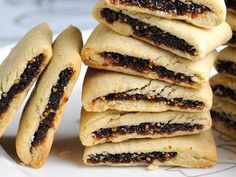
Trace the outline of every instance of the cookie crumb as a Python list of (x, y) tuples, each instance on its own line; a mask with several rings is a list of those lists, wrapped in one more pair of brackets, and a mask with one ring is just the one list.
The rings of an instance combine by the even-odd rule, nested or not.
[(72, 152), (68, 150), (66, 151), (62, 151), (58, 152), (58, 156), (62, 158), (64, 158), (68, 157), (71, 153)]
[(149, 170), (155, 170), (160, 167), (157, 165), (151, 164), (146, 168)]

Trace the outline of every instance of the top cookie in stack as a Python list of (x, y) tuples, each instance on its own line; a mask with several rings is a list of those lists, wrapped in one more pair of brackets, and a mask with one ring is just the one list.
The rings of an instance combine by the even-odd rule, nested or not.
[[(232, 34), (229, 25), (222, 20), (222, 23), (216, 27), (209, 29), (200, 28), (186, 23), (182, 21), (176, 20), (171, 20), (147, 14), (138, 13), (135, 11), (126, 10), (115, 4), (111, 5), (105, 2), (105, 0), (100, 0), (95, 8), (93, 13), (95, 18), (102, 23), (106, 25), (115, 31), (123, 35), (130, 36), (149, 43), (157, 47), (162, 48), (171, 52), (175, 54), (191, 60), (196, 60), (204, 57), (215, 49), (222, 44), (228, 41)], [(225, 4), (221, 1), (219, 1), (222, 9), (223, 19), (227, 17), (225, 15), (226, 9)], [(149, 3), (152, 1), (148, 1)]]
[[(212, 92), (208, 82), (211, 69), (216, 58), (216, 48), (231, 39), (232, 33), (230, 26), (225, 22), (226, 14), (226, 7), (224, 1), (200, 1), (166, 0), (160, 1), (154, 0), (150, 1), (136, 0), (100, 0), (94, 9), (93, 15), (101, 23), (92, 34), (82, 50), (82, 59), (85, 64), (93, 68), (111, 70), (107, 71), (88, 69), (84, 81), (82, 97), (83, 107), (80, 128), (80, 138), (83, 145), (87, 146), (84, 155), (84, 162), (89, 165), (109, 165), (113, 166), (148, 165), (152, 164), (161, 165), (172, 165), (188, 167), (205, 167), (212, 166), (216, 161), (216, 152), (213, 137), (209, 130), (211, 126), (210, 109), (212, 105)], [(203, 156), (201, 149), (205, 149), (204, 142), (209, 142), (208, 147), (209, 152)], [(200, 137), (198, 147), (194, 145), (195, 139)], [(193, 134), (187, 138), (183, 136)]]

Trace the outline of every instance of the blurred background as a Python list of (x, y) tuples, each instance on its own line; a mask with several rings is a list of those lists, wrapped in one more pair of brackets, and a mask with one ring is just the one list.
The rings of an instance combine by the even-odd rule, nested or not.
[(0, 0), (0, 47), (10, 44), (15, 42), (31, 28), (36, 25), (40, 23), (45, 22), (49, 23), (55, 34), (56, 34), (65, 29), (68, 25), (72, 24), (78, 27), (82, 30), (87, 30), (95, 27), (97, 23), (93, 18), (91, 14), (92, 9), (95, 4), (98, 0)]

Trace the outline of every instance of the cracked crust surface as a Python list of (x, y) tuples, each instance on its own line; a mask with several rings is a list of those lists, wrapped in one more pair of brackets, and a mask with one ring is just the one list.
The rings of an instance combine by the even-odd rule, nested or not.
[[(199, 28), (185, 23), (180, 21), (174, 20), (170, 20), (153, 16), (152, 15), (135, 13), (124, 10), (121, 12), (133, 18), (149, 24), (152, 26), (156, 26), (164, 31), (169, 33), (179, 38), (185, 40), (189, 44), (193, 46), (196, 50), (195, 55), (191, 55), (185, 52), (176, 49), (170, 48), (164, 45), (156, 45), (158, 47), (162, 48), (182, 57), (187, 58), (191, 60), (195, 60), (203, 58), (208, 54), (213, 51), (219, 46), (227, 42), (232, 36), (232, 32), (230, 26), (225, 22), (218, 26), (210, 30), (204, 29)], [(103, 24), (107, 25), (109, 27), (113, 30), (123, 35), (128, 36), (132, 36), (138, 38), (147, 42), (153, 45), (155, 45), (150, 41), (143, 38), (137, 37), (134, 32), (130, 26), (119, 22), (115, 22), (111, 24), (107, 23), (105, 19), (101, 15), (101, 9), (105, 8), (109, 8), (115, 11), (119, 11), (118, 9), (110, 7), (105, 4), (104, 0), (100, 0), (96, 6), (93, 11), (93, 15), (97, 20)], [(176, 30), (176, 26), (178, 26), (178, 29), (182, 30)], [(214, 41), (214, 43), (211, 42)]]
[(200, 110), (188, 109), (182, 109), (175, 106), (169, 106), (165, 104), (159, 103), (154, 103), (150, 101), (138, 101), (130, 100), (118, 101), (109, 101), (102, 99), (98, 99), (110, 94), (117, 93), (125, 92), (130, 95), (135, 94), (145, 94), (149, 96), (158, 96), (165, 97), (169, 99), (179, 98), (202, 101), (205, 105), (202, 111), (205, 110), (209, 110), (212, 104), (212, 92), (210, 87), (207, 82), (202, 88), (198, 90), (186, 88), (162, 82), (157, 80), (153, 80), (119, 73), (100, 70), (93, 69), (89, 68), (87, 72), (84, 80), (82, 96), (83, 107), (87, 111), (101, 112), (106, 110), (113, 109), (121, 111), (127, 111), (156, 112), (160, 112), (170, 110), (186, 111), (191, 112), (198, 111)]
[[(90, 146), (107, 142), (120, 142), (125, 141), (130, 139), (145, 138), (154, 138), (169, 137), (200, 133), (207, 130), (211, 128), (211, 121), (210, 112), (192, 113), (172, 112), (172, 111), (157, 113), (149, 113), (133, 112), (135, 113), (128, 112), (128, 113), (116, 111), (107, 111), (99, 113), (91, 112), (86, 112), (83, 108), (81, 113), (80, 130), (80, 137), (82, 144), (86, 146)], [(114, 128), (122, 126), (129, 126), (142, 124), (143, 123), (178, 124), (192, 124), (190, 125), (198, 124), (203, 125), (203, 129), (196, 129), (192, 131), (176, 131), (172, 133), (160, 133), (152, 134), (154, 133), (146, 134), (139, 134), (135, 133), (127, 134), (118, 134), (118, 136), (113, 136), (108, 138), (98, 139), (94, 136), (93, 132), (100, 130), (98, 129)]]
[[(213, 87), (217, 85), (219, 85), (224, 86), (222, 87), (232, 90), (236, 95), (236, 80), (223, 74), (218, 74), (214, 76), (210, 79), (211, 86)], [(236, 104), (236, 100), (233, 99), (228, 97), (221, 96), (223, 100), (229, 101), (235, 104)], [(216, 96), (220, 96), (218, 95), (213, 95)]]
[(117, 53), (123, 55), (134, 57), (146, 60), (152, 63), (157, 66), (162, 66), (169, 70), (174, 71), (176, 75), (176, 73), (182, 73), (188, 76), (191, 76), (193, 81), (196, 83), (190, 84), (183, 82), (178, 83), (178, 85), (186, 86), (187, 87), (200, 88), (203, 84), (209, 80), (210, 71), (216, 58), (216, 52), (211, 53), (205, 58), (195, 61), (190, 61), (183, 58), (175, 55), (167, 51), (160, 49), (136, 39), (129, 37), (121, 35), (102, 25), (99, 25), (92, 34), (83, 48), (81, 54), (83, 62), (89, 66), (94, 68), (103, 69), (125, 73), (144, 77), (152, 79), (159, 79), (171, 83), (175, 82), (173, 80), (165, 78), (158, 76), (155, 72), (151, 71), (139, 72), (129, 68), (109, 65), (101, 55), (102, 52), (112, 52)]
[(43, 61), (40, 66), (38, 74), (31, 82), (26, 88), (16, 95), (14, 97), (10, 103), (8, 108), (5, 112), (0, 115), (0, 137), (2, 136), (8, 126), (11, 122), (17, 111), (24, 100), (28, 92), (35, 81), (40, 74), (44, 69), (48, 63), (51, 58), (52, 54), (52, 32), (47, 24), (40, 24), (28, 32), (16, 45), (11, 51), (7, 57), (0, 66), (0, 72), (1, 70), (0, 79), (0, 96), (4, 93), (8, 92), (12, 85), (17, 82), (27, 65), (27, 63), (40, 54), (44, 55)]
[[(117, 0), (115, 4), (111, 2), (114, 0), (105, 0), (108, 5), (115, 8), (123, 9), (135, 12), (149, 14), (160, 17), (164, 18), (171, 19), (183, 20), (194, 25), (205, 28), (212, 28), (220, 24), (224, 21), (225, 21), (226, 15), (226, 7), (224, 1), (220, 0), (213, 0), (209, 1), (203, 0), (193, 0), (189, 1), (192, 2), (196, 4), (201, 5), (208, 7), (211, 11), (212, 12), (208, 12), (201, 14), (197, 15), (196, 17), (192, 18), (191, 15), (186, 14), (184, 15), (175, 15), (169, 14), (165, 12), (156, 10), (150, 10), (146, 8), (143, 8), (139, 6), (133, 6), (123, 5), (119, 2), (122, 0)], [(183, 0), (182, 0), (182, 2), (187, 2)]]
[[(236, 125), (236, 105), (225, 100), (219, 97), (214, 96), (213, 103), (213, 107), (212, 105), (211, 111), (214, 111), (218, 113), (223, 114), (227, 116), (228, 116), (229, 120), (230, 120), (233, 122), (231, 124), (232, 126), (234, 121), (234, 125)], [(228, 126), (225, 125), (225, 122), (215, 119), (212, 115), (212, 118), (213, 128), (220, 132), (229, 136), (236, 139), (236, 128), (235, 128)]]
[[(80, 71), (81, 59), (79, 54), (83, 44), (82, 39), (81, 32), (75, 27), (71, 26), (60, 34), (55, 41), (53, 45), (53, 51), (54, 53), (50, 63), (43, 74), (38, 81), (32, 93), (30, 98), (27, 103), (22, 115), (19, 127), (16, 140), (16, 150), (19, 157), (22, 161), (25, 164), (35, 168), (41, 167), (45, 162), (50, 151), (56, 129), (57, 129), (61, 120), (65, 107), (73, 88), (75, 84)], [(59, 106), (56, 112), (56, 115), (53, 120), (53, 127), (49, 128), (49, 129), (43, 142), (38, 146), (31, 149), (31, 144), (34, 138), (34, 135), (38, 128), (41, 120), (41, 116), (43, 113), (48, 102), (52, 87), (56, 84), (59, 77), (60, 72), (64, 70), (69, 67), (73, 69), (73, 74), (69, 82), (64, 90), (64, 93), (60, 101)]]
[(142, 153), (158, 151), (161, 152), (177, 152), (177, 156), (174, 158), (164, 162), (154, 161), (152, 163), (153, 165), (162, 166), (178, 166), (187, 167), (204, 168), (212, 166), (216, 163), (217, 157), (216, 149), (214, 139), (211, 130), (195, 135), (174, 137), (169, 138), (149, 139), (131, 140), (120, 143), (108, 143), (94, 146), (86, 147), (83, 158), (84, 163), (87, 165), (97, 165), (120, 166), (127, 166), (148, 165), (152, 164), (134, 163), (104, 163), (92, 164), (87, 162), (87, 160), (91, 154), (104, 154), (108, 153), (112, 154), (127, 153)]

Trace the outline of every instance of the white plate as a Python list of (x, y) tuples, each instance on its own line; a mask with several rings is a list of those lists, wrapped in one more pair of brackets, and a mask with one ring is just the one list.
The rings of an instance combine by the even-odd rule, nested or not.
[[(82, 164), (83, 147), (79, 141), (78, 134), (79, 121), (81, 105), (81, 88), (86, 68), (83, 64), (81, 73), (68, 104), (60, 126), (56, 134), (54, 143), (48, 159), (45, 165), (39, 169), (33, 169), (20, 165), (19, 164), (19, 160), (16, 155), (15, 150), (15, 137), (19, 121), (23, 106), (21, 107), (12, 123), (8, 128), (1, 140), (1, 144), (4, 150), (0, 149), (0, 176), (5, 177), (50, 177), (54, 176), (59, 177), (63, 177), (67, 176), (74, 177), (83, 177), (87, 176), (92, 177), (105, 177), (109, 176), (120, 177), (145, 177), (143, 176), (152, 177), (156, 176), (167, 177), (198, 177), (203, 176), (212, 177), (223, 176), (223, 175), (228, 177), (235, 176), (236, 170), (236, 142), (225, 136), (215, 132), (217, 147), (219, 158), (218, 163), (215, 167), (207, 169), (198, 169), (170, 168), (163, 168), (161, 167), (154, 171), (149, 171), (144, 167), (128, 167), (124, 168), (118, 167), (113, 168), (109, 167), (88, 167)], [(0, 62), (4, 59), (10, 50), (11, 46), (0, 48)], [(84, 40), (85, 42), (91, 32), (91, 31), (83, 31)]]

